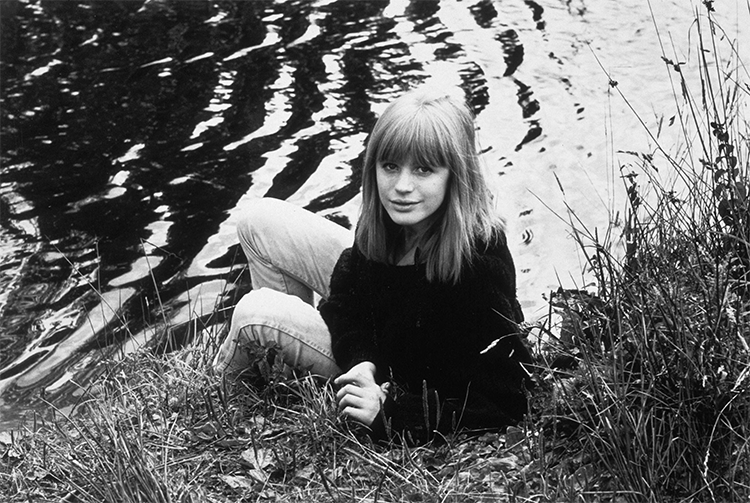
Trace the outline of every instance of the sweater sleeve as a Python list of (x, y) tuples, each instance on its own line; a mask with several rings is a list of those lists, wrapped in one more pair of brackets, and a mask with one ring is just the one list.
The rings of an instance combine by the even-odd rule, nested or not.
[(371, 308), (366, 292), (362, 291), (357, 277), (363, 273), (364, 259), (355, 247), (344, 250), (334, 268), (331, 279), (329, 297), (320, 302), (318, 308), (330, 332), (333, 355), (338, 365), (345, 371), (363, 361), (371, 361), (376, 364), (376, 343)]
[(531, 363), (532, 359), (530, 353), (519, 337), (519, 325), (524, 318), (516, 293), (515, 267), (503, 233), (492, 245), (484, 247), (484, 252), (478, 254), (473, 265), (473, 276), (476, 282), (477, 302), (485, 302), (480, 315), (486, 318), (480, 322), (482, 329), (477, 335), (484, 351), (491, 348), (500, 355), (525, 363)]

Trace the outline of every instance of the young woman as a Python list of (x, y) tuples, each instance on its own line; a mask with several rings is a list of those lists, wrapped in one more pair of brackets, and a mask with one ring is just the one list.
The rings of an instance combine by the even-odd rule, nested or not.
[[(376, 439), (404, 433), (414, 441), (429, 439), (434, 433), (468, 429), (494, 429), (519, 421), (526, 410), (525, 390), (529, 375), (524, 366), (532, 360), (518, 335), (518, 323), (524, 319), (516, 297), (515, 271), (501, 221), (493, 215), (492, 197), (483, 177), (476, 149), (473, 117), (464, 103), (447, 94), (417, 90), (396, 99), (379, 118), (368, 142), (363, 170), (361, 213), (352, 245), (349, 232), (331, 222), (280, 201), (260, 200), (239, 227), (240, 241), (249, 261), (254, 289), (236, 307), (229, 334), (215, 362), (218, 371), (241, 370), (247, 363), (242, 341), (276, 342), (289, 365), (334, 378), (340, 414), (368, 426)], [(313, 290), (322, 296), (317, 312), (312, 305)]]

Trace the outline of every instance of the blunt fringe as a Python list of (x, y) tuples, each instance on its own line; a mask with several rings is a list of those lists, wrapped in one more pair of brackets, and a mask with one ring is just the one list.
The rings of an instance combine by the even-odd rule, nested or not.
[(362, 177), (362, 192), (363, 202), (355, 237), (356, 244), (367, 259), (390, 264), (399, 239), (400, 227), (391, 220), (379, 199), (376, 177), (376, 162), (381, 161), (400, 161), (409, 158), (420, 164), (431, 166), (447, 166), (450, 171), (447, 193), (438, 217), (419, 242), (420, 260), (425, 262), (428, 281), (455, 283), (459, 281), (464, 268), (470, 265), (472, 249), (477, 240), (490, 243), (504, 231), (502, 220), (495, 215), (491, 193), (483, 175), (477, 151), (473, 115), (463, 100), (442, 92), (419, 89), (405, 94), (390, 104), (378, 120), (368, 140)]

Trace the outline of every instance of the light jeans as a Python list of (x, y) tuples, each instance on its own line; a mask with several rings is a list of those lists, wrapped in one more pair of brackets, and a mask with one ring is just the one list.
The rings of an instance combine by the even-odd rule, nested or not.
[(213, 362), (214, 370), (219, 373), (235, 374), (247, 368), (251, 361), (246, 348), (252, 341), (266, 347), (273, 342), (280, 349), (283, 360), (289, 367), (307, 370), (313, 374), (329, 378), (341, 372), (332, 355), (330, 336), (326, 324), (313, 304), (314, 294), (327, 298), (331, 273), (342, 251), (353, 243), (353, 233), (340, 225), (287, 202), (268, 198), (254, 202), (237, 226), (239, 241), (248, 260), (253, 289), (238, 302), (233, 313), (229, 332)]

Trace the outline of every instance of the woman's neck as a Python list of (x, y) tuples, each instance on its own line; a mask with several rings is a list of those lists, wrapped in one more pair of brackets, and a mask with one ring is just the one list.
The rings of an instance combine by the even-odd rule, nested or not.
[(417, 232), (407, 228), (403, 228), (395, 251), (394, 262), (398, 265), (411, 265), (415, 263), (416, 251), (423, 237), (422, 233)]

